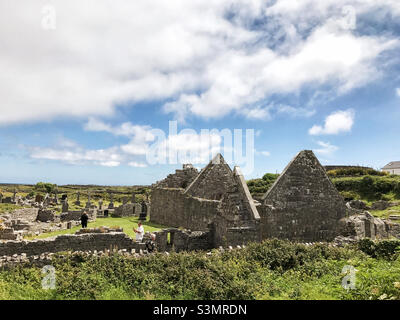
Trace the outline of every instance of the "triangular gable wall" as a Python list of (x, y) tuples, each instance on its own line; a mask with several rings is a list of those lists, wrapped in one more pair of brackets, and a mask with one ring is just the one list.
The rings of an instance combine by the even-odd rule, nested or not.
[(286, 167), (275, 182), (262, 198), (264, 203), (274, 205), (274, 204), (280, 207), (284, 206), (284, 202), (293, 201), (297, 199), (300, 201), (307, 199), (307, 203), (300, 203), (307, 206), (312, 201), (319, 201), (328, 197), (334, 201), (338, 201), (344, 205), (343, 200), (341, 196), (327, 175), (325, 170), (311, 150), (303, 150), (296, 155)]
[(188, 187), (185, 192), (185, 194), (190, 196), (212, 200), (221, 200), (223, 195), (228, 192), (232, 192), (232, 188), (235, 188), (236, 182), (232, 171), (228, 164), (226, 163), (221, 154), (217, 154)]
[(303, 241), (308, 241), (331, 240), (338, 234), (338, 223), (340, 219), (346, 216), (346, 207), (343, 199), (326, 174), (325, 170), (321, 165), (312, 151), (304, 150), (299, 153), (288, 165), (267, 193), (263, 196), (262, 206), (258, 208), (261, 216), (262, 224), (262, 238), (279, 238)]

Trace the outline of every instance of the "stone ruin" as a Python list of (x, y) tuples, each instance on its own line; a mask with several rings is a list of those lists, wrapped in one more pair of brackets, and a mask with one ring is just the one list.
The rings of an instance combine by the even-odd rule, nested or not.
[(240, 244), (250, 241), (260, 241), (259, 227), (260, 217), (252, 199), (246, 183), (238, 167), (232, 170), (219, 153), (199, 174), (191, 165), (185, 165), (182, 170), (178, 170), (174, 175), (170, 175), (165, 179), (152, 186), (150, 222), (204, 232), (211, 232), (212, 242), (215, 247), (229, 243), (233, 245)]
[(178, 170), (152, 186), (150, 222), (207, 233), (213, 247), (224, 245), (238, 245), (253, 241), (259, 241), (269, 238), (285, 239), (302, 242), (333, 241), (339, 237), (344, 238), (359, 239), (363, 237), (378, 238), (400, 237), (400, 225), (372, 217), (368, 212), (350, 210), (326, 174), (325, 170), (311, 150), (304, 150), (298, 153), (263, 197), (260, 203), (253, 200), (238, 166), (232, 171), (219, 153), (199, 174), (191, 165), (184, 165), (183, 170)]
[(327, 176), (325, 171), (312, 151), (305, 150), (300, 152), (287, 166), (266, 194), (263, 196), (261, 205), (258, 207), (262, 221), (262, 238), (277, 238), (304, 241), (332, 241), (339, 233), (339, 221), (346, 216), (346, 207), (343, 199), (333, 184)]
[[(313, 242), (330, 241), (341, 244), (352, 242), (365, 237), (380, 239), (392, 237), (400, 238), (400, 224), (387, 220), (375, 218), (367, 211), (370, 208), (360, 201), (345, 202), (327, 176), (324, 169), (312, 151), (305, 150), (300, 152), (288, 165), (260, 202), (253, 201), (239, 166), (232, 170), (219, 153), (200, 173), (192, 165), (184, 165), (183, 169), (152, 185), (151, 203), (136, 203), (134, 195), (130, 204), (126, 198), (121, 206), (109, 211), (116, 211), (117, 215), (124, 216), (147, 214), (151, 207), (150, 222), (172, 227), (156, 232), (156, 243), (159, 251), (174, 251), (207, 250), (224, 246), (235, 247), (242, 246), (248, 242), (256, 242), (269, 238), (287, 239), (308, 244)], [(47, 205), (44, 197), (38, 208), (20, 209), (33, 211), (28, 214), (24, 211), (20, 216), (0, 216), (0, 255), (4, 261), (9, 261), (12, 254), (17, 261), (23, 257), (67, 250), (102, 250), (110, 246), (116, 246), (124, 250), (144, 250), (144, 243), (138, 243), (131, 239), (120, 230), (104, 231), (83, 230), (74, 235), (65, 235), (44, 240), (20, 241), (22, 237), (36, 228), (51, 230), (72, 227), (71, 223), (78, 224), (82, 211), (69, 211), (57, 216)], [(89, 215), (91, 219), (96, 219), (98, 213), (103, 214), (102, 203), (99, 208), (89, 202)], [(391, 205), (381, 201), (373, 204), (373, 208), (386, 208)], [(22, 215), (30, 217), (29, 221), (21, 219)]]
[(123, 204), (112, 211), (112, 213), (114, 217), (122, 217), (137, 216), (141, 213), (142, 209), (142, 205), (140, 203), (136, 203), (135, 194), (136, 193), (133, 193), (131, 199), (131, 203), (128, 202), (129, 198), (124, 196), (123, 200)]

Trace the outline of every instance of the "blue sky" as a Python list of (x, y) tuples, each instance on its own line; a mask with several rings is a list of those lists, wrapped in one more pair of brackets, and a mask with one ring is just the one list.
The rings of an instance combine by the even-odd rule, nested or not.
[[(222, 137), (213, 133), (208, 144), (202, 144), (200, 132), (204, 129), (254, 130), (253, 166), (244, 172), (247, 179), (259, 177), (266, 172), (280, 172), (297, 152), (304, 149), (312, 149), (323, 164), (365, 165), (379, 168), (391, 161), (400, 160), (399, 122), (400, 118), (400, 3), (395, 0), (328, 0), (323, 2), (310, 0), (246, 1), (221, 0), (217, 1), (121, 1), (118, 6), (110, 6), (108, 1), (65, 1), (9, 2), (0, 4), (0, 37), (2, 44), (0, 55), (0, 98), (0, 149), (1, 183), (33, 183), (47, 181), (59, 184), (135, 185), (153, 183), (182, 166), (178, 163), (153, 164), (148, 161), (149, 150), (158, 143), (155, 129), (162, 129), (172, 151), (194, 152), (194, 166), (201, 168), (223, 144)], [(168, 138), (169, 121), (177, 121), (178, 133), (184, 128), (193, 131)], [(231, 163), (247, 167), (234, 156)]]

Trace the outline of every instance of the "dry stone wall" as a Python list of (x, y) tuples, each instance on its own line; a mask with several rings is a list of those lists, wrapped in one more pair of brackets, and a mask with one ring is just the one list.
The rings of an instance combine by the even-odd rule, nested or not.
[(122, 232), (114, 232), (110, 233), (92, 233), (76, 235), (72, 234), (61, 235), (54, 238), (26, 241), (7, 241), (0, 243), (0, 256), (7, 256), (15, 254), (20, 254), (24, 253), (29, 256), (34, 255), (39, 255), (46, 252), (77, 251), (99, 250), (110, 249), (110, 247), (116, 247), (120, 249), (129, 249), (144, 250), (146, 246), (142, 243), (138, 243)]

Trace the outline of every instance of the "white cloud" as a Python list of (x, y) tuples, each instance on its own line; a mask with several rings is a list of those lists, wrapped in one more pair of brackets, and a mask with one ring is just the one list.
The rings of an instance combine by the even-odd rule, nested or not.
[(123, 136), (131, 138), (130, 142), (128, 144), (122, 145), (120, 147), (122, 151), (128, 154), (135, 155), (145, 155), (148, 150), (148, 143), (154, 141), (155, 137), (152, 133), (152, 128), (148, 126), (133, 125), (132, 123), (128, 122), (123, 123), (117, 126), (112, 126), (109, 124), (107, 124), (100, 120), (92, 118), (89, 118), (88, 122), (84, 126), (85, 131), (92, 131), (99, 132), (101, 131), (110, 133), (117, 136)]
[[(198, 134), (191, 130), (183, 131), (176, 135), (170, 135), (163, 141), (157, 143), (154, 148), (154, 155), (158, 158), (165, 158), (171, 161), (177, 161), (177, 163), (182, 163), (203, 164), (208, 162), (218, 153), (222, 151), (221, 149), (222, 137), (218, 134), (211, 133), (203, 134), (202, 133)], [(169, 159), (169, 154), (173, 154), (176, 155), (176, 160)]]
[(34, 159), (40, 159), (57, 161), (61, 161), (67, 163), (76, 165), (89, 164), (93, 164), (103, 166), (112, 167), (119, 166), (122, 160), (123, 160), (123, 156), (119, 152), (118, 148), (115, 147), (107, 149), (91, 150), (86, 150), (80, 147), (64, 148), (57, 147), (55, 148), (32, 147), (28, 148), (30, 153), (30, 157)]
[[(360, 35), (339, 27), (341, 7), (351, 4), (361, 13), (373, 13), (377, 7), (393, 15), (400, 13), (398, 0), (360, 0), (294, 1), (280, 0), (273, 4), (269, 1), (221, 0), (169, 0), (134, 1), (120, 0), (116, 6), (105, 0), (89, 1), (70, 0), (55, 2), (56, 30), (44, 30), (41, 26), (41, 10), (43, 3), (30, 1), (9, 1), (0, 3), (0, 37), (2, 44), (0, 55), (0, 94), (2, 101), (0, 108), (0, 126), (30, 121), (47, 121), (64, 117), (86, 118), (92, 116), (111, 116), (117, 105), (149, 100), (169, 100), (163, 110), (174, 113), (179, 120), (191, 115), (205, 118), (220, 117), (233, 112), (253, 118), (268, 119), (268, 110), (259, 107), (261, 101), (270, 100), (277, 94), (296, 94), (304, 87), (330, 86), (340, 94), (380, 77), (379, 56), (397, 46), (397, 39), (388, 35)], [(132, 127), (120, 128), (119, 135), (128, 135)], [(253, 25), (256, 19), (264, 22), (260, 28)], [(92, 130), (101, 124), (93, 122), (87, 125)]]
[(400, 98), (400, 88), (397, 88), (396, 91), (397, 94)]
[(149, 126), (138, 126), (128, 122), (115, 126), (113, 126), (100, 120), (90, 119), (84, 126), (85, 130), (98, 132), (102, 131), (107, 132), (116, 136), (123, 136), (129, 139), (129, 143), (121, 143), (110, 148), (93, 150), (84, 148), (73, 141), (65, 138), (59, 139), (56, 146), (52, 147), (25, 147), (27, 148), (31, 158), (64, 162), (75, 165), (91, 164), (110, 167), (115, 167), (124, 164), (134, 167), (143, 168), (154, 163), (146, 163), (149, 159), (149, 154), (154, 155), (158, 158), (164, 158), (166, 162), (174, 164), (179, 163), (186, 163), (201, 164), (209, 162), (215, 154), (221, 151), (223, 131), (219, 132), (196, 133), (196, 131), (189, 129), (185, 129), (176, 134), (162, 134), (162, 139), (156, 135), (160, 130), (152, 128)]
[(128, 164), (129, 166), (143, 168), (148, 166), (144, 163), (140, 163), (132, 161), (133, 162), (129, 162)]
[(349, 109), (345, 111), (337, 111), (329, 115), (325, 120), (324, 126), (315, 125), (309, 129), (309, 135), (335, 135), (344, 132), (350, 132), (354, 123), (354, 118), (355, 114), (353, 109)]
[(260, 151), (260, 154), (265, 155), (263, 156), (269, 157), (270, 156), (270, 152), (266, 151)]
[(328, 142), (318, 141), (317, 144), (322, 148), (315, 149), (314, 151), (318, 154), (325, 156), (329, 156), (339, 149), (337, 146), (332, 145)]
[(316, 110), (315, 109), (301, 108), (296, 108), (291, 106), (285, 105), (278, 105), (276, 108), (276, 112), (279, 114), (285, 114), (294, 117), (309, 117), (313, 116), (316, 112)]

